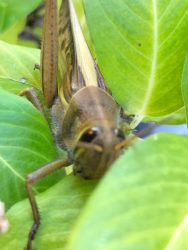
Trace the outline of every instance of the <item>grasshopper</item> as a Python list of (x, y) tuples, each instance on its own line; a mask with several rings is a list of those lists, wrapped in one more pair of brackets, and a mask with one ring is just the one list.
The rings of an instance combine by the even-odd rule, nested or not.
[[(121, 112), (121, 108), (112, 97), (98, 68), (90, 52), (81, 30), (73, 4), (71, 0), (62, 0), (58, 19), (57, 0), (46, 0), (45, 7), (45, 11), (43, 37), (41, 55), (42, 88), (44, 97), (51, 114), (53, 123), (52, 130), (55, 140), (59, 147), (66, 149), (68, 153), (68, 160), (59, 159), (42, 167), (30, 174), (26, 178), (26, 187), (33, 214), (33, 224), (29, 233), (26, 249), (31, 250), (34, 237), (40, 224), (40, 216), (35, 197), (32, 191), (32, 185), (47, 175), (56, 170), (73, 164), (73, 173), (87, 179), (99, 178), (103, 176), (123, 149), (127, 144), (124, 131), (120, 128), (122, 117)], [(41, 111), (41, 108), (34, 95), (30, 95), (30, 99)], [(59, 63), (61, 84), (58, 87), (57, 80), (58, 65)], [(128, 123), (134, 117), (128, 116), (122, 120)]]

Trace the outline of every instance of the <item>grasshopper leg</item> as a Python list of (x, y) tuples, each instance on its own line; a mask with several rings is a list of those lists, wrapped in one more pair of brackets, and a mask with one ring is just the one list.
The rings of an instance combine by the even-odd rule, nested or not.
[(42, 113), (44, 113), (43, 107), (40, 101), (36, 92), (33, 88), (29, 88), (27, 89), (26, 89), (20, 92), (19, 95), (21, 96), (25, 96), (38, 110)]
[(53, 172), (61, 168), (66, 167), (72, 164), (70, 161), (71, 160), (57, 160), (52, 162), (29, 174), (26, 178), (26, 188), (28, 195), (30, 203), (32, 210), (33, 220), (33, 224), (30, 230), (28, 237), (27, 245), (25, 249), (26, 250), (32, 250), (32, 242), (34, 239), (37, 232), (38, 228), (40, 224), (40, 216), (36, 200), (34, 194), (32, 190), (32, 185), (39, 181), (40, 180), (44, 177)]

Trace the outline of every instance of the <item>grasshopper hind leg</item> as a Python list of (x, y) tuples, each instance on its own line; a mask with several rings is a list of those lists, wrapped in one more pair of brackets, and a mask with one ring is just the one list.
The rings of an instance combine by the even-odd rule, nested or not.
[(30, 174), (26, 177), (26, 188), (28, 195), (30, 204), (32, 209), (33, 223), (28, 235), (27, 246), (26, 244), (25, 250), (33, 250), (32, 247), (32, 241), (33, 241), (35, 237), (37, 232), (40, 225), (40, 214), (38, 208), (37, 202), (32, 189), (32, 186), (46, 176), (57, 170), (61, 168), (66, 167), (72, 164), (70, 161), (71, 160), (56, 160), (38, 169)]
[(60, 149), (65, 148), (65, 146), (63, 142), (62, 128), (63, 120), (65, 113), (65, 111), (61, 101), (59, 97), (56, 97), (55, 101), (54, 99), (54, 103), (51, 108), (51, 126), (50, 124), (51, 130), (56, 144)]

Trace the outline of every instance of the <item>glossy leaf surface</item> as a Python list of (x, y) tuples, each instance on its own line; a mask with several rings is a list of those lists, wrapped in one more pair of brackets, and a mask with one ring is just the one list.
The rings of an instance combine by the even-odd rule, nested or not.
[[(44, 118), (40, 112), (33, 107), (31, 103), (27, 101), (24, 97), (20, 97), (1, 90), (0, 93), (0, 174), (1, 178), (0, 185), (0, 199), (5, 202), (7, 208), (17, 201), (21, 200), (26, 197), (25, 184), (25, 178), (27, 174), (47, 163), (54, 160), (58, 157), (49, 128)], [(55, 183), (62, 178), (64, 172), (61, 171), (51, 176), (41, 183), (37, 191), (42, 191), (51, 184)]]
[(10, 81), (11, 80), (18, 82), (31, 84), (33, 86), (40, 88), (40, 74), (39, 70), (34, 70), (35, 64), (39, 64), (40, 58), (39, 60), (40, 52), (40, 51), (36, 49), (32, 49), (14, 45), (11, 45), (7, 43), (0, 41), (0, 55), (1, 59), (0, 72), (0, 87), (2, 82), (3, 85), (3, 80), (6, 79)]
[[(71, 235), (71, 231), (74, 224), (78, 216), (88, 197), (96, 185), (96, 181), (85, 181), (78, 177), (71, 176), (67, 176), (65, 179), (42, 194), (38, 195), (37, 198), (42, 219), (42, 223), (34, 244), (35, 247), (41, 250), (54, 250), (65, 249), (66, 244), (68, 240)], [(22, 249), (25, 247), (26, 242), (29, 229), (32, 224), (31, 215), (31, 210), (29, 206), (28, 201), (22, 201), (14, 206), (8, 211), (7, 216), (9, 220), (11, 227), (7, 234), (3, 235), (0, 239), (0, 244), (3, 250), (8, 250), (13, 248)]]
[(144, 1), (140, 0), (136, 1), (123, 0), (119, 1), (111, 0), (95, 0), (97, 1), (84, 0), (88, 24), (90, 29), (91, 36), (94, 44), (99, 65), (106, 80), (109, 87), (110, 87), (115, 98), (124, 108), (126, 112), (137, 114), (139, 119), (146, 115), (151, 116), (159, 116), (166, 115), (177, 110), (183, 106), (180, 84), (184, 60), (188, 49), (188, 39), (187, 35), (188, 25), (188, 2), (176, 0)]
[(135, 250), (164, 250), (173, 236), (175, 232), (187, 214), (188, 208), (188, 180), (187, 153), (188, 141), (186, 137), (169, 134), (162, 134), (153, 136), (136, 145), (116, 161), (113, 167), (100, 184), (85, 208), (72, 235), (70, 245), (68, 250), (77, 250), (86, 249), (97, 250), (101, 249), (106, 250), (118, 249)]

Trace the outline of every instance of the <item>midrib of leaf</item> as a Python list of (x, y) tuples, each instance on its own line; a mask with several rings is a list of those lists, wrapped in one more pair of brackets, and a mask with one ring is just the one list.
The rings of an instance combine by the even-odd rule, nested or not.
[(25, 182), (25, 179), (16, 171), (14, 169), (11, 165), (0, 156), (0, 160), (10, 171), (22, 181)]
[(153, 12), (153, 52), (152, 57), (151, 70), (149, 78), (147, 91), (146, 94), (143, 105), (142, 105), (139, 116), (142, 120), (142, 118), (144, 115), (151, 97), (155, 82), (155, 76), (157, 64), (157, 60), (158, 44), (158, 24), (157, 17), (158, 19), (157, 10), (157, 0), (153, 0), (152, 2)]
[(188, 228), (188, 214), (183, 220), (174, 233), (167, 246), (165, 249), (166, 250), (173, 250), (177, 242), (181, 236), (183, 231), (184, 231), (187, 226)]
[[(29, 149), (19, 146), (12, 146), (11, 144), (11, 148), (14, 149), (22, 149), (22, 151), (25, 151), (30, 153), (41, 158), (42, 159), (44, 159), (47, 163), (49, 160), (49, 159), (43, 155), (39, 153), (36, 151)], [(3, 145), (1, 146), (0, 144), (0, 148), (5, 148), (3, 149), (10, 148), (10, 146), (8, 145)]]

